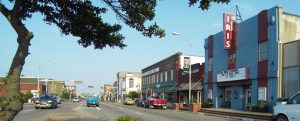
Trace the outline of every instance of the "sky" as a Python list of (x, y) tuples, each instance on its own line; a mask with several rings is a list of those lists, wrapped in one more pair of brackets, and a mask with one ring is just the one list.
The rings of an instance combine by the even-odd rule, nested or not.
[[(30, 55), (26, 57), (26, 62), (23, 68), (22, 75), (29, 76), (41, 76), (66, 81), (67, 84), (71, 84), (72, 80), (82, 80), (83, 84), (78, 86), (79, 92), (100, 92), (100, 87), (104, 84), (111, 84), (117, 80), (116, 73), (120, 71), (124, 71), (141, 72), (142, 69), (178, 52), (182, 52), (187, 56), (189, 49), (186, 40), (192, 44), (191, 51), (191, 55), (204, 56), (204, 41), (208, 36), (219, 32), (223, 30), (223, 12), (235, 13), (236, 9), (235, 6), (238, 5), (243, 21), (256, 15), (262, 10), (271, 8), (279, 5), (283, 6), (283, 11), (294, 14), (300, 15), (299, 1), (293, 0), (233, 0), (228, 4), (219, 4), (213, 3), (209, 9), (204, 11), (196, 6), (188, 7), (188, 0), (157, 0), (157, 6), (155, 11), (156, 15), (153, 21), (148, 23), (158, 22), (156, 23), (165, 30), (166, 34), (165, 38), (159, 38), (155, 37), (149, 38), (144, 36), (139, 32), (125, 25), (123, 22), (116, 19), (116, 15), (110, 10), (103, 16), (105, 21), (123, 25), (121, 32), (125, 37), (124, 41), (128, 46), (123, 49), (107, 47), (102, 50), (94, 50), (93, 47), (84, 48), (77, 43), (78, 38), (61, 34), (58, 28), (54, 25), (48, 25), (42, 20), (43, 16), (39, 14), (34, 14), (32, 18), (24, 22), (29, 31), (33, 32), (34, 36), (29, 49)], [(7, 75), (13, 58), (17, 48), (16, 33), (3, 15), (0, 14), (0, 76)], [(103, 7), (103, 2), (96, 0), (92, 3)], [(171, 32), (177, 32), (182, 36), (174, 36)], [(93, 84), (94, 89), (86, 87)], [(37, 70), (40, 65), (40, 72)], [(6, 0), (2, 1), (6, 4)]]

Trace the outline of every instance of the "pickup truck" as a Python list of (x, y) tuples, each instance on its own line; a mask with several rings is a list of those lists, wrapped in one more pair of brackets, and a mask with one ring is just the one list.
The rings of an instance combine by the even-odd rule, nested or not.
[(161, 99), (157, 96), (152, 96), (154, 97), (148, 97), (146, 101), (145, 102), (145, 107), (148, 107), (149, 109), (153, 108), (157, 108), (166, 109), (167, 100)]

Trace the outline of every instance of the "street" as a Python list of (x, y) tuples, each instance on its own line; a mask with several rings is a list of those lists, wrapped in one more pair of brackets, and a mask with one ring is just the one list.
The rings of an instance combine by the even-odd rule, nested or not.
[(25, 104), (22, 111), (15, 117), (14, 121), (43, 121), (48, 118), (52, 119), (52, 121), (59, 121), (63, 120), (74, 121), (113, 121), (117, 117), (123, 115), (127, 115), (139, 118), (143, 121), (201, 121), (232, 121), (233, 119), (224, 118), (218, 117), (207, 116), (202, 113), (195, 113), (188, 111), (176, 111), (172, 109), (163, 110), (157, 109), (150, 109), (142, 108), (134, 106), (129, 106), (117, 103), (105, 102), (101, 102), (100, 107), (86, 107), (85, 102), (81, 102), (77, 103), (67, 101), (59, 105), (57, 109), (35, 109), (33, 105), (29, 104)]

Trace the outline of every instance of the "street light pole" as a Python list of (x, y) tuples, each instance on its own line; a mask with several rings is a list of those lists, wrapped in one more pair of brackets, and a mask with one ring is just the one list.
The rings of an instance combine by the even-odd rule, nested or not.
[[(37, 78), (38, 76), (37, 89), (37, 96), (39, 96), (40, 92), (40, 86), (39, 88), (40, 82), (40, 71), (42, 66), (40, 64), (38, 67), (38, 73)], [(52, 61), (48, 61), (44, 64), (42, 65), (44, 66), (51, 62), (53, 63), (57, 63), (56, 62), (55, 60), (50, 60)], [(47, 87), (46, 86), (46, 88), (47, 88)]]
[(189, 47), (189, 94), (188, 103), (191, 104), (191, 43), (183, 36), (176, 32), (172, 32), (173, 35), (177, 35), (183, 37), (186, 42), (188, 43)]

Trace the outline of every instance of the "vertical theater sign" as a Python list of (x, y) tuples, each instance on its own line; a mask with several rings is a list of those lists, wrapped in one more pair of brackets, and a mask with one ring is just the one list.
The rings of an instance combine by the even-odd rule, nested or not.
[(232, 49), (234, 36), (236, 34), (233, 32), (237, 32), (233, 29), (235, 29), (234, 25), (235, 23), (235, 15), (233, 14), (228, 13), (224, 13), (223, 16), (223, 23), (224, 39), (224, 49)]

